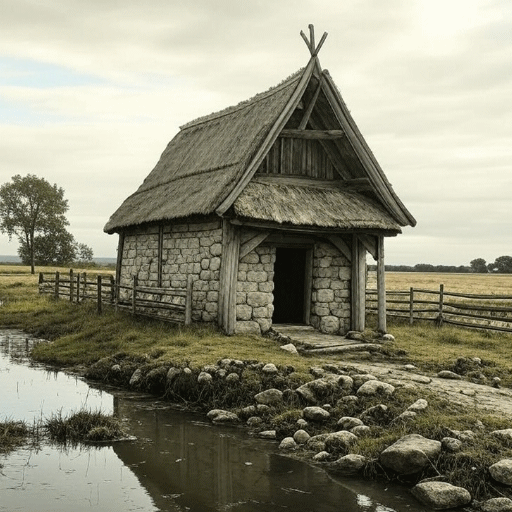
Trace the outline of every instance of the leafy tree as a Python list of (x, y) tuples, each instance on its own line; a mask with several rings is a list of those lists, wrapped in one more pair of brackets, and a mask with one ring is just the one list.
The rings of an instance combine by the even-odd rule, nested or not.
[(31, 267), (31, 272), (34, 273), (36, 250), (40, 250), (56, 235), (64, 240), (71, 235), (64, 229), (69, 223), (64, 215), (68, 209), (68, 203), (64, 196), (64, 190), (56, 185), (52, 185), (43, 178), (29, 174), (24, 177), (17, 175), (13, 176), (11, 182), (3, 184), (0, 188), (0, 231), (7, 234), (10, 240), (15, 235), (20, 243), (20, 253), (26, 254), (27, 262)]
[[(36, 235), (34, 238), (34, 265), (62, 265), (69, 264), (75, 260), (77, 251), (77, 246), (73, 236), (66, 229), (59, 230), (61, 231), (48, 233), (44, 235)], [(31, 260), (31, 255), (29, 249), (25, 243), (20, 242), (18, 253), (24, 265), (29, 265)]]
[(91, 263), (93, 259), (93, 252), (92, 248), (91, 248), (85, 244), (81, 243), (80, 243), (76, 245), (76, 260), (81, 263)]
[(499, 256), (494, 262), (489, 264), (488, 267), (489, 272), (504, 273), (512, 273), (512, 256)]
[(488, 269), (486, 261), (482, 258), (473, 259), (470, 263), (471, 268), (471, 272), (476, 273), (487, 273)]

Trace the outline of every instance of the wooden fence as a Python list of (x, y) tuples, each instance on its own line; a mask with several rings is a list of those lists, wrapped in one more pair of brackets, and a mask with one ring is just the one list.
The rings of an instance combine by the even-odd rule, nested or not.
[[(458, 293), (445, 291), (442, 283), (439, 290), (431, 290), (411, 288), (407, 291), (390, 290), (386, 292), (387, 316), (408, 319), (411, 325), (416, 321), (432, 321), (439, 325), (448, 324), (464, 327), (507, 332), (512, 332), (512, 295), (491, 295)], [(367, 312), (377, 314), (377, 290), (368, 288), (366, 292), (367, 302)]]
[(131, 286), (118, 285), (111, 274), (98, 274), (92, 277), (86, 273), (78, 273), (70, 269), (69, 274), (57, 272), (39, 274), (39, 294), (51, 294), (56, 299), (62, 298), (74, 303), (78, 303), (88, 300), (96, 300), (98, 313), (101, 314), (104, 305), (109, 305), (119, 309), (126, 310), (135, 315), (141, 315), (177, 323), (191, 324), (192, 307), (192, 278), (188, 279), (186, 288), (163, 288), (139, 286), (135, 275)]

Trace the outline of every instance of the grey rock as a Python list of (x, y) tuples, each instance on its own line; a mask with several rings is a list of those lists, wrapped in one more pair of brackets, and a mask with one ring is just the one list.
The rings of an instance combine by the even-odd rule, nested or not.
[(381, 423), (387, 420), (389, 415), (389, 411), (387, 406), (383, 404), (379, 404), (369, 408), (361, 413), (360, 418), (364, 423), (368, 423), (370, 421), (377, 423)]
[(386, 334), (384, 334), (381, 339), (386, 342), (391, 342), (395, 341), (395, 337), (392, 335), (388, 333)]
[(311, 436), (304, 430), (303, 429), (299, 429), (294, 433), (293, 438), (298, 444), (305, 444), (309, 440)]
[(348, 395), (339, 399), (336, 404), (339, 407), (347, 404), (359, 402), (359, 398), (357, 396), (353, 395)]
[(121, 371), (121, 366), (118, 364), (116, 364), (111, 367), (111, 371), (114, 373), (120, 373)]
[(257, 410), (256, 406), (252, 405), (250, 406), (244, 407), (240, 412), (242, 416), (243, 417), (247, 417), (254, 416), (257, 414)]
[(512, 429), (505, 429), (501, 430), (496, 430), (491, 432), (491, 436), (492, 435), (500, 439), (505, 441), (509, 441), (512, 440)]
[(462, 431), (456, 430), (452, 430), (448, 429), (448, 431), (451, 435), (453, 437), (462, 441), (471, 441), (475, 438), (476, 434), (473, 431), (469, 430)]
[(211, 420), (212, 422), (217, 423), (234, 423), (239, 421), (238, 416), (234, 413), (225, 410), (219, 409), (213, 409), (207, 413), (207, 418)]
[(289, 344), (283, 345), (280, 346), (281, 350), (287, 351), (288, 352), (292, 354), (298, 354), (298, 353), (297, 349), (294, 344), (290, 343)]
[(512, 459), (503, 459), (489, 467), (489, 472), (494, 480), (505, 485), (510, 486), (512, 485)]
[(326, 451), (320, 451), (312, 457), (312, 460), (318, 462), (323, 462), (329, 459), (332, 456)]
[(334, 471), (340, 473), (344, 475), (351, 475), (355, 474), (361, 470), (364, 466), (366, 462), (366, 458), (364, 456), (355, 454), (348, 454), (338, 459), (330, 464), (329, 468)]
[(268, 405), (264, 404), (257, 404), (256, 406), (256, 410), (259, 415), (265, 415), (269, 414), (271, 409), (270, 408)]
[(276, 405), (282, 403), (283, 399), (283, 394), (280, 390), (272, 388), (273, 389), (268, 389), (259, 393), (254, 396), (255, 400), (260, 404), (269, 405)]
[(383, 394), (389, 396), (393, 394), (396, 388), (390, 384), (386, 383), (376, 380), (369, 380), (360, 386), (357, 392), (357, 396), (371, 396), (379, 394)]
[(427, 409), (428, 405), (428, 404), (427, 400), (423, 399), (419, 399), (407, 408), (408, 411), (421, 412), (422, 412)]
[(417, 416), (417, 413), (413, 411), (407, 410), (405, 411), (395, 418), (394, 422), (397, 423), (401, 423), (405, 424), (411, 422), (415, 420)]
[(307, 441), (306, 446), (307, 449), (311, 450), (316, 452), (325, 451), (325, 441), (329, 434), (318, 434), (320, 435), (313, 436)]
[(306, 420), (315, 421), (324, 421), (330, 418), (330, 413), (322, 408), (313, 406), (311, 407), (307, 407), (303, 409), (303, 415)]
[(380, 460), (383, 465), (395, 471), (400, 474), (413, 474), (419, 472), (441, 453), (441, 444), (439, 441), (428, 439), (418, 434), (411, 434), (403, 437), (387, 448), (380, 454)]
[(253, 427), (260, 425), (263, 421), (260, 417), (256, 416), (252, 416), (248, 418), (246, 423), (247, 423), (248, 426)]
[(417, 367), (415, 365), (411, 364), (407, 364), (403, 366), (403, 369), (407, 371), (412, 371), (416, 370)]
[(438, 371), (437, 377), (439, 378), (456, 380), (460, 380), (461, 376), (451, 371), (447, 370), (443, 370), (439, 372)]
[(211, 374), (207, 372), (203, 371), (198, 375), (197, 382), (200, 384), (208, 384), (212, 382), (213, 378)]
[(225, 377), (226, 382), (233, 383), (239, 382), (240, 378), (238, 374), (233, 372), (231, 372)]
[(268, 431), (263, 431), (258, 434), (259, 437), (263, 439), (274, 440), (276, 439), (276, 431), (274, 430), (266, 430)]
[(358, 418), (350, 417), (343, 417), (338, 420), (337, 425), (343, 430), (351, 431), (350, 430), (354, 427), (363, 425), (363, 421)]
[(412, 488), (412, 494), (421, 502), (435, 510), (443, 510), (465, 506), (471, 502), (471, 495), (466, 489), (452, 485), (446, 482), (439, 482), (434, 481), (430, 482), (421, 482)]
[(143, 375), (142, 370), (138, 367), (133, 373), (130, 379), (129, 384), (131, 387), (135, 387), (139, 385), (142, 379)]
[(297, 421), (297, 425), (301, 428), (303, 429), (308, 426), (308, 422), (302, 418), (299, 418)]
[(274, 363), (268, 363), (264, 365), (262, 369), (262, 372), (268, 374), (274, 374), (278, 373), (278, 370)]
[(281, 442), (279, 446), (279, 449), (284, 450), (294, 450), (297, 448), (297, 444), (293, 438), (294, 437), (285, 437)]
[(355, 444), (357, 440), (357, 436), (350, 432), (344, 431), (338, 431), (340, 432), (329, 433), (325, 440), (325, 450), (329, 452), (334, 452), (338, 451), (342, 449), (346, 449)]
[(508, 498), (502, 497), (497, 498), (493, 498), (480, 503), (480, 510), (483, 512), (512, 512), (512, 501)]
[(491, 385), (496, 388), (499, 388), (501, 383), (501, 379), (498, 377), (493, 377), (491, 380)]
[(356, 375), (352, 375), (353, 382), (355, 388), (359, 388), (361, 385), (370, 380), (378, 380), (374, 375), (370, 374), (354, 374)]
[(368, 435), (371, 431), (371, 427), (364, 425), (359, 425), (361, 426), (356, 426), (351, 429), (350, 428), (350, 432), (359, 437), (360, 436)]
[(461, 440), (451, 437), (444, 437), (441, 441), (442, 446), (443, 450), (453, 453), (454, 453), (458, 452), (462, 450), (463, 444)]

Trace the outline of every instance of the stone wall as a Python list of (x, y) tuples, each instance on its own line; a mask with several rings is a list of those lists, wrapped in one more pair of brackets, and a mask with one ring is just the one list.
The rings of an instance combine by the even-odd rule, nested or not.
[(333, 245), (326, 243), (317, 243), (314, 248), (313, 257), (311, 313), (311, 324), (322, 332), (345, 334), (350, 328), (351, 307), (350, 302), (350, 290), (351, 268), (350, 263)]
[[(219, 281), (222, 246), (222, 231), (219, 219), (208, 222), (192, 222), (165, 226), (162, 235), (162, 269), (161, 282), (162, 288), (186, 288), (188, 274), (193, 275), (192, 320), (210, 322), (217, 321)], [(131, 286), (135, 274), (138, 278), (138, 285), (148, 287), (158, 287), (159, 281), (158, 269), (159, 227), (149, 227), (125, 234), (121, 275), (121, 285)]]
[(274, 273), (275, 253), (275, 247), (261, 245), (239, 260), (236, 315), (237, 319), (236, 333), (258, 333), (268, 331), (272, 325), (273, 305)]

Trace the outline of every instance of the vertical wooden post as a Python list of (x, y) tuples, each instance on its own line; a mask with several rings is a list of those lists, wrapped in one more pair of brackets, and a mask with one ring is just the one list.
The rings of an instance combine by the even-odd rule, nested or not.
[(121, 282), (121, 272), (123, 257), (124, 245), (125, 237), (124, 233), (120, 233), (119, 236), (118, 247), (117, 252), (116, 275), (115, 279), (117, 284), (116, 291), (116, 301), (119, 301), (119, 286)]
[(236, 325), (236, 294), (238, 275), (238, 266), (240, 243), (240, 233), (236, 226), (233, 226), (227, 219), (223, 219), (223, 235), (220, 276), (219, 299), (219, 324), (228, 335), (234, 334)]
[(69, 274), (69, 298), (70, 302), (73, 302), (74, 288), (74, 282), (73, 269), (70, 269)]
[(44, 276), (42, 272), (39, 273), (38, 290), (39, 294), (40, 294), (44, 293), (42, 291), (44, 279)]
[(98, 274), (97, 279), (97, 311), (100, 316), (102, 312), (102, 276)]
[(386, 293), (385, 274), (384, 251), (384, 236), (377, 236), (377, 279), (378, 323), (378, 331), (383, 334), (387, 332), (386, 311)]
[(438, 317), (436, 323), (440, 328), (443, 324), (443, 317), (444, 297), (444, 285), (440, 283), (439, 300), (439, 308)]
[(158, 235), (158, 259), (157, 266), (158, 264), (157, 275), (157, 286), (162, 287), (163, 260), (163, 246), (164, 230), (164, 226), (160, 224)]
[(87, 275), (85, 271), (83, 274), (83, 279), (82, 296), (82, 300), (84, 300), (86, 296), (87, 292)]
[(192, 302), (193, 280), (193, 275), (189, 274), (187, 278), (186, 300), (185, 305), (185, 325), (190, 325), (192, 321)]
[(76, 276), (76, 299), (77, 303), (80, 303), (80, 288), (81, 290), (80, 281), (80, 273), (78, 272)]
[(136, 275), (133, 276), (133, 281), (132, 300), (132, 313), (135, 314), (136, 310), (136, 290), (138, 282), (138, 279)]
[(111, 274), (110, 276), (110, 300), (111, 304), (117, 303), (116, 302), (115, 283), (114, 277)]
[(308, 249), (306, 252), (305, 270), (304, 293), (304, 316), (303, 320), (306, 325), (310, 324), (311, 309), (311, 305), (313, 274), (313, 249)]
[(414, 306), (414, 290), (412, 286), (410, 289), (410, 293), (409, 312), (409, 321), (410, 325), (413, 325), (414, 317), (413, 318)]
[(60, 290), (59, 291), (60, 279), (60, 272), (58, 271), (56, 271), (55, 276), (55, 288), (54, 295), (55, 299), (58, 299)]
[(365, 329), (366, 283), (366, 250), (355, 233), (352, 242), (352, 264), (351, 287), (351, 329), (357, 331), (362, 331)]

